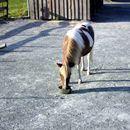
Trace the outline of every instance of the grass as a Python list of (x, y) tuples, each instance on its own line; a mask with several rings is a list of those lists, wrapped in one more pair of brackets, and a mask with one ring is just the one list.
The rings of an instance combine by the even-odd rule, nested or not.
[[(9, 12), (8, 17), (10, 18), (15, 17), (16, 18), (26, 16), (28, 16), (27, 1), (28, 0), (8, 0), (9, 4), (8, 2), (8, 14)], [(7, 5), (7, 4), (5, 1), (4, 3), (0, 3), (0, 7), (6, 7)], [(3, 15), (3, 18), (6, 14), (6, 9), (5, 11), (0, 13), (0, 17), (2, 17)]]
[[(6, 11), (4, 10), (3, 12), (1, 9), (0, 13), (0, 17), (5, 16), (6, 15)], [(1, 1), (0, 6), (0, 8), (2, 8), (8, 5), (6, 3), (2, 3)]]
[(28, 14), (27, 4), (27, 0), (9, 0), (9, 17), (21, 17), (29, 15)]

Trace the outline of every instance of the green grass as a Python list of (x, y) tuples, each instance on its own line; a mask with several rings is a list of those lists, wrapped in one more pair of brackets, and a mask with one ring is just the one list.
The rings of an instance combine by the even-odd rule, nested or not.
[[(4, 10), (5, 11), (0, 11), (0, 17), (4, 17), (6, 15), (6, 11)], [(2, 3), (1, 1), (0, 6), (0, 8), (5, 7), (8, 5), (6, 3)]]
[(9, 17), (20, 17), (27, 16), (28, 15), (27, 6), (27, 0), (9, 0)]

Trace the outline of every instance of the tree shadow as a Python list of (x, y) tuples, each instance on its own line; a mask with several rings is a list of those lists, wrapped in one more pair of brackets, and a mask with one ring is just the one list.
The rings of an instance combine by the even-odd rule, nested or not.
[(7, 24), (9, 22), (2, 19), (0, 19), (0, 25), (3, 24)]
[[(17, 42), (8, 46), (8, 47), (2, 50), (5, 50), (1, 52), (1, 51), (0, 50), (1, 54), (0, 52), (0, 55), (3, 55), (10, 52), (15, 51), (13, 50), (17, 49), (30, 42), (40, 38), (43, 37), (51, 35), (49, 33), (54, 30), (57, 29), (64, 28), (68, 26), (69, 24), (69, 22), (59, 22), (59, 26), (58, 27), (54, 27), (49, 29), (44, 30), (40, 32), (38, 32), (40, 33), (36, 35), (28, 38), (24, 40)], [(12, 34), (11, 36), (13, 36)], [(15, 34), (16, 36), (16, 33)]]
[(96, 88), (91, 88), (85, 89), (73, 90), (72, 94), (84, 94), (94, 92), (130, 92), (130, 87), (126, 86), (122, 87), (123, 86), (119, 87), (121, 86), (117, 87), (110, 87)]
[(21, 26), (17, 28), (17, 27), (14, 29), (10, 31), (9, 31), (3, 35), (0, 36), (0, 40), (2, 40), (15, 36), (20, 33), (24, 31), (29, 29), (38, 27), (45, 23), (46, 22), (42, 22), (36, 21), (38, 22), (31, 22), (22, 26)]
[[(112, 2), (109, 4), (104, 4), (96, 13), (93, 20), (95, 22), (129, 22), (130, 20), (130, 6), (130, 1), (123, 1), (125, 3), (117, 3), (119, 2), (115, 3), (112, 3)], [(127, 2), (128, 2), (129, 2), (128, 4)]]

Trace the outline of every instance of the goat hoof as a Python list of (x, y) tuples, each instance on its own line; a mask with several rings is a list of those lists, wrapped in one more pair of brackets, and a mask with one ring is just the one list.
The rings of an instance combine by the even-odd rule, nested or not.
[(93, 75), (92, 74), (91, 72), (87, 72), (88, 77), (89, 75)]
[(81, 68), (82, 73), (84, 70), (85, 72), (85, 68)]
[(57, 87), (60, 89), (62, 89), (62, 86)]
[(88, 77), (90, 74), (90, 72), (87, 72)]
[(62, 89), (61, 88), (60, 93), (65, 94), (71, 94), (72, 90), (71, 88), (67, 89)]
[(81, 84), (82, 82), (82, 80), (80, 78), (78, 81), (78, 84)]

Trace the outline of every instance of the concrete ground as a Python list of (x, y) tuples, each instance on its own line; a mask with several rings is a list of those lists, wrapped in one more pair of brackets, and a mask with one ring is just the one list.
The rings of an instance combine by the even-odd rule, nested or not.
[(59, 83), (59, 78), (58, 69), (55, 62), (60, 62), (62, 57), (61, 50), (61, 46), (64, 34), (78, 22), (65, 22), (63, 21), (59, 22), (45, 21), (23, 20), (10, 21), (6, 22), (1, 22), (0, 27), (0, 42), (8, 44), (6, 48), (0, 50), (0, 130), (130, 130), (130, 14), (130, 4), (124, 5), (117, 3), (112, 5), (107, 4), (101, 9), (105, 11), (99, 11), (96, 16), (96, 22), (92, 23), (95, 30), (94, 64), (91, 67), (92, 71), (92, 75), (88, 76), (86, 75), (86, 71), (82, 73), (83, 84), (79, 85), (77, 83), (77, 72), (74, 68), (71, 80), (71, 84), (73, 91), (71, 95), (64, 95), (60, 94), (58, 89)]

